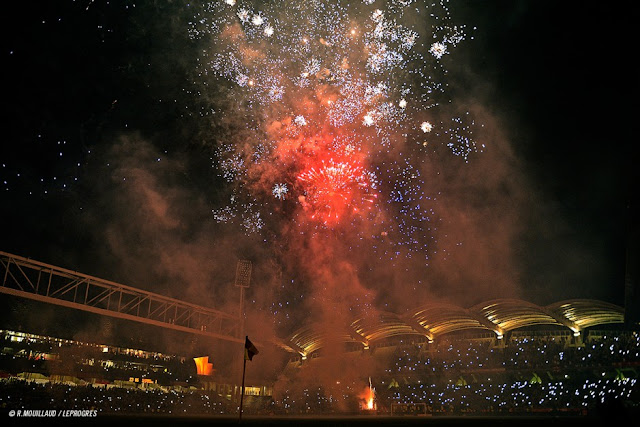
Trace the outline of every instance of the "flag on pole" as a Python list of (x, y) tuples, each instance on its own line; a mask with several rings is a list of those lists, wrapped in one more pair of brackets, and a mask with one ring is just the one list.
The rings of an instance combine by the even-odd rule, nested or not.
[(253, 356), (254, 356), (260, 352), (258, 350), (254, 345), (249, 339), (247, 335), (246, 337), (245, 344), (245, 360), (253, 361), (252, 360)]

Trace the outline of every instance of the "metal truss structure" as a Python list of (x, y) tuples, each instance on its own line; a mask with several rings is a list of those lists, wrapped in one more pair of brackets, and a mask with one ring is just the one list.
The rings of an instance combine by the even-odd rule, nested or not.
[(29, 299), (122, 319), (130, 320), (169, 329), (181, 331), (233, 342), (244, 343), (239, 317), (215, 310), (80, 273), (0, 251), (0, 292)]

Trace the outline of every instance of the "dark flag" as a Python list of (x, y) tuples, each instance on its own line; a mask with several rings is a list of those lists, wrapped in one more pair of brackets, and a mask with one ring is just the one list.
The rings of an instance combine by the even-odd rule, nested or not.
[(246, 336), (245, 345), (245, 360), (253, 361), (252, 360), (253, 356), (259, 353), (258, 349), (255, 347), (253, 343), (249, 340), (248, 336)]

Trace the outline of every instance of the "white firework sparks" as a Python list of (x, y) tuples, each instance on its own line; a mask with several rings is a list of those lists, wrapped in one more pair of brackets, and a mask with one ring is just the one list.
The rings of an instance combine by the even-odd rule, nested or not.
[[(463, 123), (438, 116), (437, 106), (448, 101), (444, 96), (448, 83), (442, 57), (450, 54), (465, 38), (465, 25), (453, 25), (446, 0), (436, 0), (428, 4), (409, 0), (363, 0), (356, 5), (354, 1), (342, 0), (301, 2), (292, 0), (247, 3), (226, 0), (201, 4), (188, 31), (193, 40), (202, 40), (203, 48), (197, 71), (204, 93), (212, 87), (228, 88), (228, 98), (238, 107), (225, 112), (222, 105), (219, 116), (231, 121), (241, 114), (245, 131), (234, 141), (225, 142), (225, 149), (219, 150), (216, 165), (222, 176), (248, 201), (234, 203), (227, 209), (218, 210), (217, 220), (241, 222), (247, 231), (261, 230), (265, 218), (277, 217), (264, 211), (269, 209), (269, 201), (261, 198), (266, 192), (279, 200), (305, 200), (299, 187), (285, 185), (296, 181), (296, 172), (323, 149), (327, 158), (348, 154), (365, 160), (362, 174), (370, 174), (370, 186), (383, 189), (393, 188), (393, 194), (381, 194), (392, 211), (386, 217), (395, 218), (395, 224), (383, 224), (390, 237), (403, 234), (402, 247), (422, 250), (428, 243), (420, 241), (420, 223), (433, 214), (424, 204), (425, 196), (418, 168), (427, 150), (416, 152), (390, 148), (412, 138), (411, 143), (424, 142), (412, 132), (418, 123), (422, 133), (430, 133), (429, 149), (439, 144), (466, 159), (469, 152), (482, 150), (475, 141), (468, 121)], [(373, 164), (371, 159), (383, 157), (392, 151), (402, 157), (396, 162)], [(256, 189), (257, 180), (262, 186), (259, 195), (249, 194), (247, 188)], [(428, 109), (430, 121), (422, 121)], [(422, 28), (430, 28), (428, 33), (420, 32)], [(260, 175), (271, 170), (272, 176)]]
[(253, 25), (258, 26), (262, 25), (264, 23), (264, 19), (258, 14), (252, 17), (251, 21)]
[(305, 117), (301, 115), (299, 115), (295, 117), (294, 121), (296, 125), (301, 126), (306, 126), (307, 124)]
[(447, 53), (447, 48), (445, 44), (438, 42), (436, 42), (431, 45), (431, 47), (429, 51), (432, 55), (438, 59), (442, 58), (443, 55)]
[(274, 197), (280, 200), (285, 200), (286, 196), (288, 192), (288, 188), (286, 184), (282, 183), (278, 183), (273, 186), (272, 193)]
[(433, 127), (433, 126), (430, 122), (424, 121), (426, 122), (422, 122), (420, 127), (421, 129), (424, 133), (428, 133), (432, 131)]

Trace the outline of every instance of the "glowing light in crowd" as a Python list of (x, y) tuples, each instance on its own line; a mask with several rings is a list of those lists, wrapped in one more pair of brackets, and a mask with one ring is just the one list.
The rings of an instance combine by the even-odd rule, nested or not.
[(359, 396), (360, 399), (362, 399), (362, 409), (371, 411), (376, 409), (375, 400), (376, 392), (375, 394), (375, 389), (372, 385), (371, 379), (369, 376), (369, 385), (365, 389)]
[(371, 378), (369, 378), (369, 380), (368, 395), (366, 400), (367, 404), (367, 409), (370, 410), (374, 410), (375, 408), (374, 404), (375, 394), (375, 390), (372, 385)]
[(213, 364), (208, 361), (210, 357), (206, 356), (194, 358), (197, 370), (197, 374), (200, 375), (208, 376), (213, 374)]

